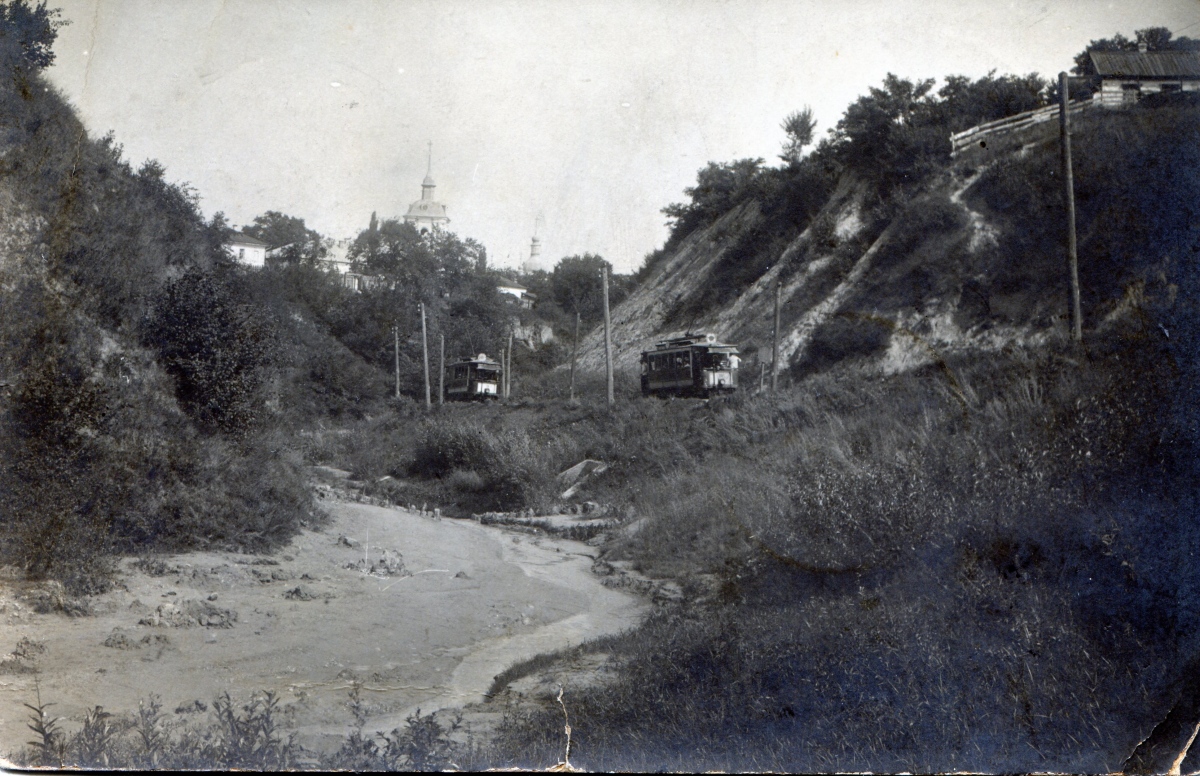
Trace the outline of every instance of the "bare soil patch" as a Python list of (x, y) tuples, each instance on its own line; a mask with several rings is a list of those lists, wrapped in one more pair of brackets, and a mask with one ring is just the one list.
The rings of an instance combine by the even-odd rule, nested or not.
[(198, 552), (153, 559), (124, 559), (118, 588), (88, 601), (88, 615), (30, 604), (38, 588), (14, 579), (0, 579), (0, 754), (20, 749), (28, 737), (25, 703), (34, 701), (36, 678), (44, 702), (72, 728), (96, 704), (116, 713), (136, 709), (139, 699), (156, 693), (166, 709), (198, 708), (226, 690), (237, 700), (259, 690), (275, 690), (284, 701), (283, 721), (308, 747), (334, 746), (353, 724), (346, 702), (353, 682), (361, 682), (370, 730), (391, 730), (419, 707), (423, 713), (480, 702), (496, 674), (515, 662), (636, 626), (648, 604), (628, 591), (607, 587), (591, 572), (595, 550), (582, 543), (536, 536), (463, 520), (439, 519), (407, 510), (326, 500), (332, 520), (321, 532), (306, 531), (271, 558), (220, 552)]

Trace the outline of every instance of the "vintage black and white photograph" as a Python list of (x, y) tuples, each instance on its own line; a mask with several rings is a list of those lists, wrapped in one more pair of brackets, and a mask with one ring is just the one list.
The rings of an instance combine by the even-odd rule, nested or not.
[(1185, 774), (1200, 771), (1200, 2), (1186, 0), (0, 0), (0, 766), (17, 769), (454, 771), (470, 770)]

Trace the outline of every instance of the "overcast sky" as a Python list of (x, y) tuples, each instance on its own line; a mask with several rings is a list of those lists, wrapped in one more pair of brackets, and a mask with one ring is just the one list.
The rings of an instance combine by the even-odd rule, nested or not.
[(621, 271), (631, 271), (666, 238), (662, 206), (679, 200), (705, 162), (757, 156), (777, 164), (785, 114), (811, 104), (823, 135), (849, 104), (890, 72), (909, 78), (1034, 72), (1054, 76), (1092, 39), (1155, 25), (1200, 37), (1200, 0), (827, 0), (645, 0), (586, 2), (570, 0), (49, 0), (72, 23), (60, 31), (51, 78), (73, 102), (96, 137), (112, 129), (134, 165), (150, 157), (165, 164), (168, 178), (197, 188), (207, 216), (220, 209), (238, 226), (271, 209), (298, 216), (325, 235), (349, 238), (365, 227), (373, 210), (382, 218), (402, 215), (419, 195), (430, 140), (437, 199), (448, 206), (451, 231), (481, 240), (494, 264), (517, 266), (526, 256), (539, 213), (543, 269), (567, 254), (599, 252)]

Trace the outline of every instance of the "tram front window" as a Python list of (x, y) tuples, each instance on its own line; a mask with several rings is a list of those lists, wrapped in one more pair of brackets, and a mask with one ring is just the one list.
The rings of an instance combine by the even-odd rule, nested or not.
[(729, 370), (731, 367), (731, 361), (729, 355), (725, 354), (709, 354), (706, 358), (706, 368), (720, 370)]

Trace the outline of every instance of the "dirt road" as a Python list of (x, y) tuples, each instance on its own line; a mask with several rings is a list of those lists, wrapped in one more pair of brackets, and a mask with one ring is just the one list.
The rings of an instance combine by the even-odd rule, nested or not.
[[(577, 542), (543, 538), (460, 520), (438, 519), (403, 510), (336, 501), (329, 504), (333, 521), (320, 532), (306, 531), (270, 559), (227, 553), (190, 553), (139, 569), (127, 558), (119, 589), (94, 599), (92, 616), (34, 613), (18, 581), (0, 579), (0, 657), (28, 638), (21, 656), (0, 664), (0, 754), (18, 749), (28, 739), (26, 702), (33, 703), (35, 676), (53, 714), (77, 720), (95, 704), (117, 712), (136, 709), (138, 700), (156, 693), (167, 713), (198, 700), (205, 704), (224, 691), (241, 700), (257, 690), (274, 689), (285, 703), (284, 725), (297, 731), (306, 746), (326, 746), (343, 736), (352, 720), (346, 704), (353, 681), (361, 681), (370, 730), (391, 730), (418, 706), (423, 712), (479, 701), (496, 674), (518, 660), (632, 627), (645, 612), (645, 604), (634, 596), (602, 586), (590, 571), (592, 548)], [(386, 557), (392, 575), (378, 567)]]

